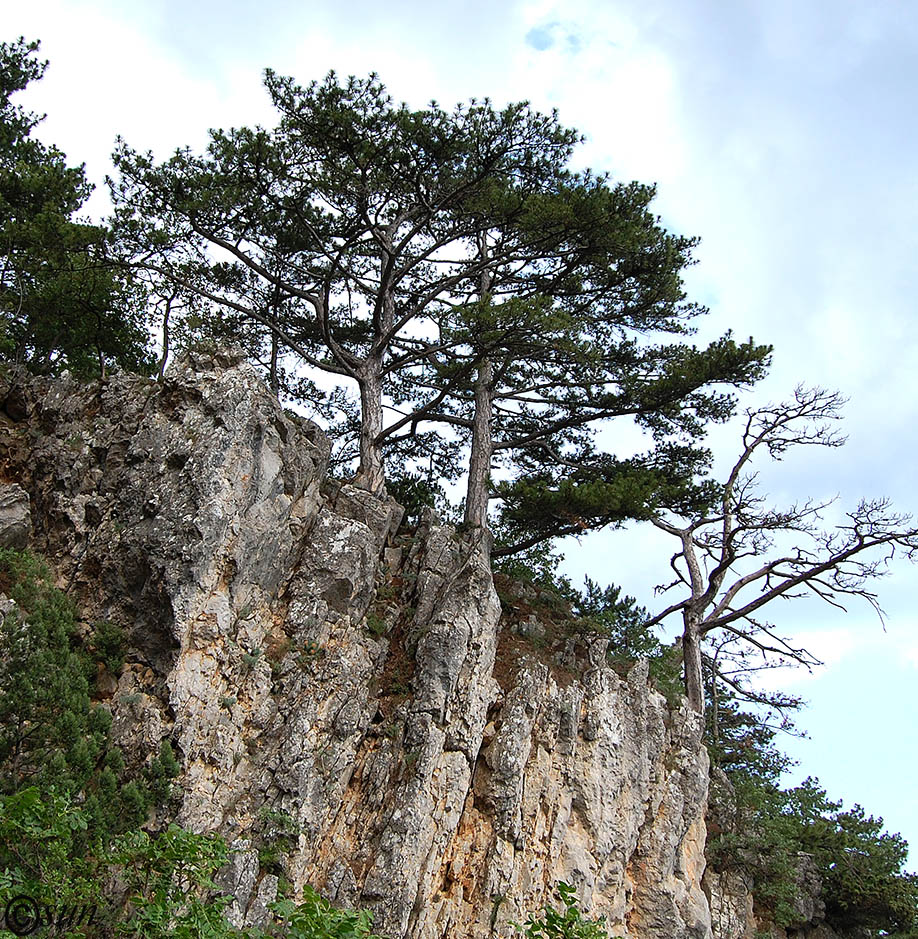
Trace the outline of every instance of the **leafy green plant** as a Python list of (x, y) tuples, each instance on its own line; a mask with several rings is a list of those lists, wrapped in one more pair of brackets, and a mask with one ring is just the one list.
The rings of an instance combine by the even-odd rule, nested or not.
[(96, 623), (89, 641), (89, 650), (96, 660), (101, 661), (112, 674), (117, 674), (121, 669), (124, 663), (127, 640), (124, 630), (116, 624), (106, 621)]
[(103, 889), (101, 875), (104, 871), (104, 848), (98, 839), (91, 836), (93, 820), (82, 806), (78, 806), (67, 796), (50, 789), (29, 786), (7, 795), (0, 795), (0, 909), (15, 895), (24, 894), (56, 909), (102, 905)]
[(308, 885), (304, 889), (301, 902), (297, 904), (288, 899), (280, 900), (270, 906), (283, 924), (283, 935), (289, 939), (382, 939), (372, 932), (372, 913), (366, 910), (356, 911), (335, 908)]
[(561, 881), (556, 887), (556, 891), (563, 907), (557, 909), (548, 902), (539, 915), (531, 915), (524, 927), (517, 923), (512, 923), (516, 930), (528, 939), (610, 939), (604, 924), (604, 918), (586, 918), (578, 907), (575, 888)]
[[(85, 648), (80, 644), (74, 607), (51, 582), (49, 570), (38, 558), (26, 553), (0, 551), (0, 588), (18, 604), (0, 626), (0, 909), (17, 894), (26, 894), (60, 915), (54, 927), (64, 939), (99, 935), (151, 939), (266, 939), (271, 936), (371, 939), (369, 912), (339, 911), (307, 889), (302, 905), (280, 900), (269, 932), (233, 929), (224, 913), (230, 899), (217, 889), (214, 875), (229, 859), (229, 850), (220, 836), (195, 834), (173, 824), (157, 835), (138, 829), (153, 802), (166, 803), (181, 765), (169, 740), (164, 740), (148, 767), (131, 778), (120, 751), (108, 743), (109, 714), (91, 703), (89, 682), (99, 655), (116, 655), (118, 631), (97, 627)], [(262, 864), (279, 872), (281, 855), (299, 832), (294, 819), (285, 811), (264, 810), (259, 816), (264, 836), (260, 851)], [(91, 931), (86, 928), (88, 910), (94, 910)]]
[(154, 837), (143, 831), (133, 831), (122, 837), (112, 856), (129, 894), (127, 920), (119, 925), (120, 935), (148, 939), (196, 939), (202, 937), (221, 939), (239, 935), (225, 918), (223, 911), (232, 898), (216, 894), (215, 874), (228, 860), (228, 850), (223, 840), (217, 836), (191, 833), (171, 824), (167, 830)]
[(48, 567), (30, 553), (1, 550), (0, 575), (6, 592), (18, 606), (0, 622), (0, 793), (10, 794), (31, 786), (56, 792), (63, 797), (81, 800), (86, 824), (84, 841), (125, 830), (143, 820), (148, 806), (139, 785), (123, 778), (124, 762), (119, 750), (109, 743), (110, 712), (90, 700), (90, 680), (96, 672), (92, 657), (80, 643), (73, 604), (52, 584)]

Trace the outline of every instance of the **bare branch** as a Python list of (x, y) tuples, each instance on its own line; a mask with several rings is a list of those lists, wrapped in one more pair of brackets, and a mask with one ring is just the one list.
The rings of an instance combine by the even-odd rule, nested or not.
[[(820, 526), (824, 512), (838, 500), (808, 500), (783, 509), (769, 507), (756, 488), (756, 474), (747, 470), (760, 451), (779, 461), (792, 446), (841, 446), (845, 441), (832, 426), (845, 402), (838, 393), (797, 387), (790, 402), (747, 411), (740, 454), (724, 482), (718, 514), (674, 521), (657, 516), (652, 524), (678, 539), (681, 546), (669, 562), (678, 579), (665, 588), (688, 587), (687, 595), (649, 620), (654, 626), (678, 611), (683, 613), (686, 687), (696, 709), (704, 710), (700, 694), (701, 641), (712, 634), (724, 633), (766, 662), (773, 656), (812, 667), (820, 663), (811, 653), (776, 635), (771, 626), (755, 618), (758, 611), (778, 598), (789, 599), (809, 594), (844, 612), (849, 596), (866, 601), (883, 621), (883, 612), (869, 582), (883, 575), (897, 551), (912, 561), (918, 556), (918, 531), (909, 517), (893, 511), (886, 499), (864, 500), (847, 515), (847, 522), (826, 530)], [(771, 557), (776, 537), (797, 535), (797, 544), (789, 550)], [(759, 566), (744, 570), (743, 562), (759, 557)], [(689, 579), (681, 573), (683, 563), (689, 572)]]

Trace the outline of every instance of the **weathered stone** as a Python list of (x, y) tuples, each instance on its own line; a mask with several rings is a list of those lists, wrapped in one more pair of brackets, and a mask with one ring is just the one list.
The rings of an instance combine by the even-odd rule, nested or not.
[(757, 929), (750, 881), (740, 873), (733, 871), (719, 872), (708, 866), (703, 877), (703, 884), (708, 898), (713, 932), (715, 939), (754, 939)]
[(0, 484), (0, 547), (21, 549), (27, 546), (31, 532), (31, 521), (30, 502), (28, 494), (17, 484)]
[[(419, 939), (511, 936), (511, 922), (542, 908), (560, 879), (574, 884), (585, 910), (606, 916), (613, 935), (643, 939), (711, 936), (708, 903), (701, 889), (707, 768), (699, 721), (683, 707), (674, 711), (648, 686), (646, 666), (622, 679), (605, 662), (605, 644), (568, 638), (552, 647), (550, 631), (535, 617), (527, 639), (504, 626), (485, 548), (426, 514), (410, 547), (392, 543), (402, 512), (392, 501), (326, 478), (330, 444), (313, 424), (285, 413), (239, 354), (185, 357), (159, 383), (122, 375), (84, 387), (70, 380), (36, 380), (25, 388), (25, 406), (39, 432), (23, 457), (15, 427), (0, 425), (0, 470), (20, 480), (32, 498), (36, 548), (47, 555), (89, 617), (119, 621), (131, 634), (129, 659), (108, 699), (115, 734), (138, 760), (149, 758), (167, 736), (182, 756), (180, 821), (194, 831), (219, 831), (240, 849), (222, 882), (236, 897), (230, 914), (237, 925), (263, 922), (278, 880), (258, 867), (258, 847), (281, 836), (284, 874), (297, 890), (307, 881), (338, 903), (371, 907), (382, 934)], [(269, 831), (265, 818), (285, 818), (283, 833)]]
[[(811, 855), (800, 852), (796, 859), (795, 882), (791, 903), (792, 920), (782, 927), (774, 924), (766, 911), (756, 911), (751, 879), (741, 868), (718, 869), (711, 865), (704, 871), (702, 883), (709, 904), (714, 939), (752, 939), (761, 935), (776, 939), (840, 939), (825, 922), (825, 904), (822, 898), (822, 879)], [(737, 812), (734, 792), (727, 776), (718, 768), (712, 771), (707, 817), (710, 832), (715, 835), (736, 832), (744, 822)]]

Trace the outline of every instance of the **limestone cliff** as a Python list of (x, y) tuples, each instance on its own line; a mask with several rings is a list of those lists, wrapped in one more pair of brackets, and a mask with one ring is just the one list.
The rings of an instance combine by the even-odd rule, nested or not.
[(708, 765), (697, 719), (683, 706), (674, 710), (648, 684), (646, 666), (621, 677), (607, 665), (603, 641), (570, 635), (528, 636), (503, 611), (481, 546), (428, 517), (412, 534), (399, 534), (400, 507), (327, 477), (329, 442), (315, 425), (281, 410), (251, 368), (231, 356), (182, 360), (161, 383), (121, 375), (87, 387), (68, 380), (5, 379), (0, 391), (0, 473), (30, 496), (32, 547), (50, 559), (60, 580), (90, 618), (113, 620), (130, 629), (130, 661), (118, 676), (101, 676), (116, 735), (136, 760), (147, 759), (168, 736), (182, 760), (180, 821), (196, 831), (219, 830), (238, 850), (224, 880), (236, 897), (233, 914), (240, 923), (262, 919), (281, 875), (298, 888), (307, 881), (337, 903), (372, 908), (378, 930), (395, 938), (510, 936), (510, 924), (543, 905), (560, 879), (575, 885), (584, 909), (607, 916), (611, 934), (640, 939), (712, 936), (709, 902), (702, 888)]

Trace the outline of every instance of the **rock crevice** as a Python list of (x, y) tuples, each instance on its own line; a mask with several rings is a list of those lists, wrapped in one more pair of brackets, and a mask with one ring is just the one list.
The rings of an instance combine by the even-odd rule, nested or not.
[(543, 907), (558, 880), (574, 885), (585, 910), (606, 916), (611, 935), (646, 938), (711, 937), (709, 902), (702, 889), (708, 766), (698, 719), (684, 706), (674, 709), (649, 684), (645, 665), (619, 676), (606, 662), (602, 642), (574, 637), (553, 645), (532, 628), (511, 632), (494, 585), (485, 547), (428, 517), (411, 535), (398, 531), (402, 512), (395, 502), (328, 478), (329, 442), (315, 425), (281, 410), (250, 365), (228, 355), (181, 359), (161, 384), (123, 375), (85, 387), (67, 379), (3, 378), (0, 472), (30, 500), (31, 545), (47, 557), (88, 618), (113, 620), (129, 630), (132, 654), (120, 674), (109, 677), (113, 732), (141, 760), (168, 736), (182, 756), (180, 822), (197, 831), (219, 830), (237, 850), (223, 882), (236, 896), (231, 912), (238, 923), (263, 920), (281, 875), (297, 890), (307, 881), (337, 903), (372, 908), (378, 932), (399, 938), (510, 936), (512, 923)]

